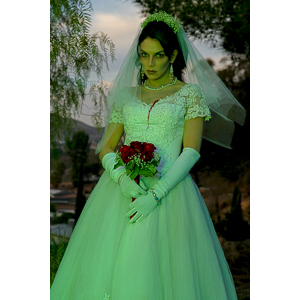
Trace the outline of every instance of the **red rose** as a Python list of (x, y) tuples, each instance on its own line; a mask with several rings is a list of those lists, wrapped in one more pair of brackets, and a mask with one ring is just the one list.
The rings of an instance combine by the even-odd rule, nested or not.
[(126, 145), (124, 145), (120, 148), (119, 152), (120, 150), (122, 160), (124, 163), (128, 163), (130, 160), (129, 156), (130, 158), (134, 153), (135, 155), (135, 151), (130, 147)]
[(149, 161), (154, 157), (153, 152), (147, 152), (145, 151), (141, 153), (141, 160), (145, 162), (148, 162)]
[(130, 147), (134, 149), (136, 153), (137, 152), (142, 152), (144, 149), (144, 143), (142, 143), (137, 141), (133, 141), (130, 143)]
[(145, 143), (144, 148), (146, 152), (152, 152), (150, 153), (155, 152), (153, 151), (157, 148), (151, 143)]

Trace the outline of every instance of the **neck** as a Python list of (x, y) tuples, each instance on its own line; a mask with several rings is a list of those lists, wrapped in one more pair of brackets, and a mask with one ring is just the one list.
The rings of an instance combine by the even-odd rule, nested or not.
[(147, 89), (151, 90), (155, 90), (155, 91), (163, 89), (167, 87), (175, 84), (177, 80), (176, 76), (173, 81), (165, 85), (163, 85), (159, 87), (152, 87), (148, 86), (147, 81), (144, 83), (144, 87)]
[(160, 80), (153, 80), (147, 79), (146, 81), (148, 86), (153, 87), (153, 88), (160, 87), (164, 85), (166, 85), (170, 83), (171, 83), (169, 76), (168, 74), (167, 76), (163, 76), (165, 77), (158, 79)]

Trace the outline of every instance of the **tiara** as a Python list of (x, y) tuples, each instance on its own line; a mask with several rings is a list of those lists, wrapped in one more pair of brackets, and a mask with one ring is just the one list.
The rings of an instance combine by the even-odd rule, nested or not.
[(145, 28), (148, 23), (155, 21), (161, 21), (165, 23), (171, 28), (172, 28), (175, 34), (176, 34), (179, 32), (180, 28), (180, 23), (173, 17), (165, 12), (158, 12), (160, 13), (155, 13), (147, 17), (143, 23), (141, 25), (142, 28)]

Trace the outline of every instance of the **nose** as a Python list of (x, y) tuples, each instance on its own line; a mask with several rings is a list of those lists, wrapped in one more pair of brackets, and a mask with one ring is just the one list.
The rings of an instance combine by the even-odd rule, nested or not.
[(153, 67), (155, 65), (154, 62), (154, 58), (150, 56), (148, 62), (149, 67)]

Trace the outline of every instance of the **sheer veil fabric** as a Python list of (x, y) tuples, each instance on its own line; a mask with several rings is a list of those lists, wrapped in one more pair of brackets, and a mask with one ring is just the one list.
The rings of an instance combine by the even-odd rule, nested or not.
[[(203, 91), (212, 116), (209, 122), (205, 122), (203, 136), (206, 139), (223, 147), (230, 148), (231, 143), (235, 127), (234, 122), (243, 125), (246, 117), (246, 111), (227, 88), (205, 59), (190, 41), (181, 25), (180, 30), (177, 34), (178, 41), (182, 51), (186, 64), (186, 68), (184, 72), (184, 79), (185, 83), (190, 83), (197, 84)], [(115, 124), (110, 128), (110, 132), (107, 131), (110, 116), (113, 106), (118, 94), (125, 88), (131, 87), (131, 94), (140, 99), (141, 97), (141, 65), (139, 56), (137, 51), (138, 45), (138, 41), (142, 28), (139, 28), (133, 43), (128, 52), (122, 64), (118, 74), (111, 84), (108, 92), (108, 96), (103, 113), (104, 117), (104, 126), (105, 128), (102, 140), (98, 144), (96, 150), (96, 155), (102, 150), (110, 139), (112, 133), (119, 124)]]

